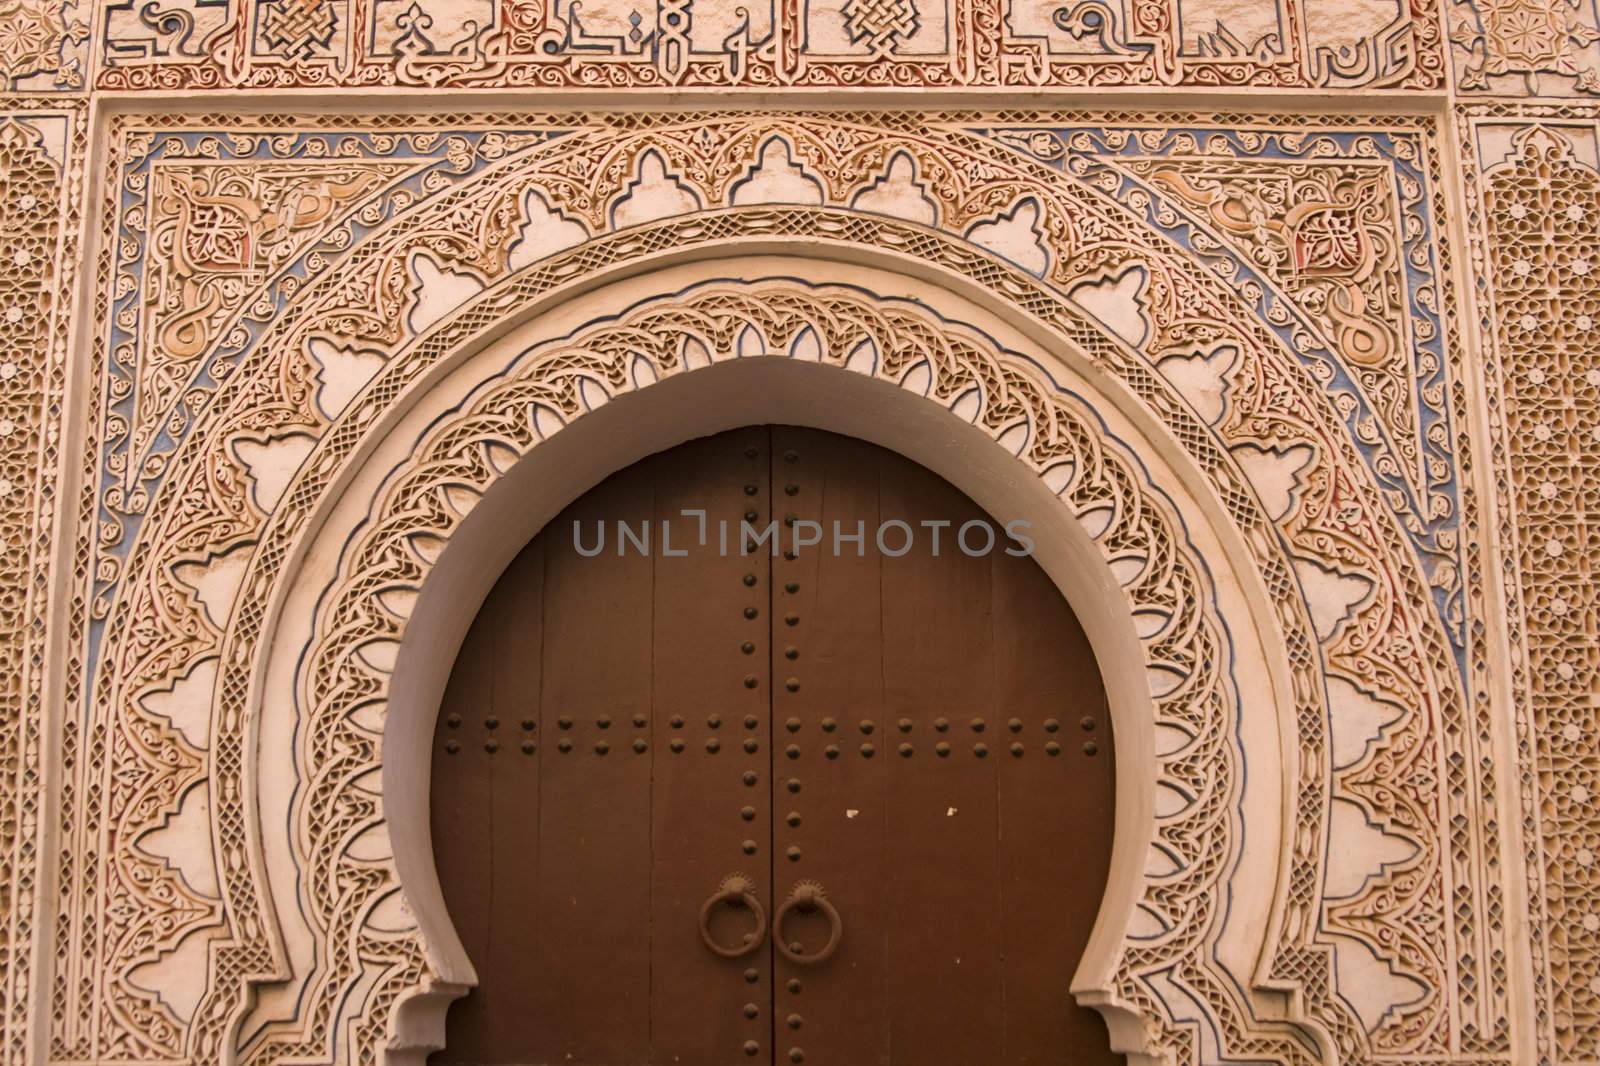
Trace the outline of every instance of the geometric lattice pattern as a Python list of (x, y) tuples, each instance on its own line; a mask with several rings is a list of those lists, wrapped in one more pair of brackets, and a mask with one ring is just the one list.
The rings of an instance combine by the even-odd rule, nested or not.
[(1483, 230), (1477, 250), (1492, 402), (1505, 576), (1512, 611), (1511, 648), (1521, 704), (1517, 740), (1524, 767), (1523, 829), (1535, 860), (1529, 871), (1537, 974), (1548, 1001), (1541, 1007), (1540, 1030), (1553, 1057), (1565, 1062), (1592, 1060), (1600, 1053), (1600, 823), (1595, 810), (1600, 784), (1600, 514), (1600, 175), (1591, 161), (1595, 130), (1552, 113), (1550, 124), (1496, 122), (1491, 114), (1465, 128), (1484, 166), (1473, 188)]
[[(847, 0), (835, 4), (657, 0), (0, 0), (0, 258), (0, 1066), (202, 1066), (227, 1058), (303, 1062), (375, 1055), (390, 1017), (251, 1000), (283, 975), (249, 820), (250, 727), (212, 710), (245, 705), (249, 671), (229, 667), (237, 575), (293, 558), (271, 529), (310, 514), (309, 463), (359, 438), (328, 397), (408, 374), (511, 313), (496, 293), (542, 291), (711, 238), (832, 242), (974, 280), (1018, 315), (1049, 324), (1098, 306), (1097, 362), (1193, 458), (1254, 565), (1286, 681), (1283, 870), (1260, 953), (1245, 962), (1163, 952), (1174, 943), (1215, 947), (1238, 914), (1207, 894), (1151, 893), (1164, 917), (1199, 899), (1124, 993), (1166, 1016), (1159, 1038), (1175, 1060), (1589, 1066), (1600, 1059), (1600, 249), (1600, 0)], [(1177, 848), (1221, 885), (1248, 813), (1229, 785), (1205, 796), (1210, 828)], [(377, 892), (393, 870), (352, 866), (330, 845), (305, 953), (321, 953), (347, 915), (327, 884)], [(542, 115), (477, 113), (477, 90), (538, 95)], [(717, 313), (783, 335), (783, 318), (733, 296)], [(1257, 780), (1243, 746), (1218, 756), (1215, 781)], [(399, 89), (430, 91), (426, 114), (400, 93), (343, 107), (331, 94)], [(1125, 112), (1072, 112), (1065, 101), (1114, 88)], [(748, 89), (789, 111), (718, 112)], [(926, 112), (934, 93), (982, 102), (982, 110)], [(162, 92), (189, 93), (193, 115), (163, 114)], [(345, 928), (374, 968), (383, 939)], [(1204, 761), (1173, 768), (1174, 778), (1213, 780)], [(350, 956), (332, 965), (350, 989), (361, 982)], [(955, 327), (925, 334), (922, 352), (951, 343)], [(1186, 113), (1139, 110), (1156, 91)], [(1339, 869), (1370, 852), (1377, 869)]]
[[(310, 452), (355, 446), (366, 422), (342, 414), (374, 373), (391, 399), (436, 359), (573, 276), (602, 275), (639, 257), (757, 234), (902, 250), (935, 271), (971, 277), (1087, 354), (1159, 416), (1204, 477), (1261, 575), (1294, 696), (1277, 712), (1301, 767), (1284, 809), (1297, 824), (1271, 906), (1281, 916), (1261, 980), (1299, 990), (1303, 1019), (1288, 1025), (1241, 1006), (1197, 952), (1235, 916), (1190, 886), (1218, 884), (1238, 857), (1230, 817), (1211, 817), (1206, 836), (1167, 849), (1184, 860), (1143, 906), (1173, 931), (1164, 945), (1129, 949), (1123, 999), (1177, 1024), (1152, 1037), (1188, 1057), (1302, 1061), (1324, 1031), (1343, 1061), (1510, 1061), (1512, 1033), (1497, 818), (1498, 780), (1479, 677), (1480, 593), (1464, 547), (1456, 354), (1450, 347), (1436, 139), (1427, 121), (1237, 119), (1225, 131), (1184, 116), (938, 114), (705, 112), (644, 118), (626, 113), (473, 118), (448, 135), (393, 115), (361, 124), (304, 114), (240, 121), (132, 116), (115, 120), (118, 191), (105, 200), (109, 272), (99, 282), (104, 409), (96, 449), (99, 525), (83, 527), (84, 641), (68, 672), (91, 710), (83, 733), (70, 733), (61, 802), (68, 853), (95, 859), (63, 870), (53, 918), (65, 961), (52, 982), (54, 1059), (185, 1063), (225, 1045), (253, 987), (291, 977), (263, 930), (297, 918), (260, 895), (248, 847), (254, 813), (237, 783), (251, 771), (249, 657), (259, 654), (273, 580), (323, 488), (296, 470), (337, 470)], [(393, 885), (382, 870), (346, 864), (340, 818), (375, 816), (369, 799), (338, 793), (265, 824), (294, 824), (293, 859), (367, 895), (311, 892), (306, 936), (377, 952), (348, 903)], [(417, 955), (367, 1002), (334, 993), (359, 979), (348, 952), (326, 946), (308, 1013), (261, 1030), (250, 1054), (308, 1059), (345, 1033), (371, 1054), (389, 1022), (383, 1006), (426, 973)], [(1182, 791), (1217, 816), (1234, 808), (1222, 762), (1190, 758)], [(987, 371), (963, 371), (1009, 404), (983, 411), (999, 439), (1022, 410), (1019, 390)], [(322, 757), (309, 750), (273, 761), (306, 772), (294, 795), (322, 786)], [(308, 689), (308, 715), (348, 690), (342, 681)], [(936, 353), (950, 338), (937, 329), (906, 351)], [(1192, 1045), (1189, 1024), (1217, 1028), (1217, 1046)], [(803, 322), (774, 319), (760, 328), (789, 340)], [(646, 377), (671, 373), (679, 356), (663, 349)], [(569, 418), (588, 402), (570, 393), (550, 408)], [(218, 969), (202, 987), (189, 977), (201, 958)], [(1179, 653), (1201, 673), (1228, 659)], [(1027, 418), (1060, 424), (1041, 398)], [(831, 359), (853, 350), (844, 334), (829, 339)], [(1073, 307), (1099, 307), (1092, 329)]]

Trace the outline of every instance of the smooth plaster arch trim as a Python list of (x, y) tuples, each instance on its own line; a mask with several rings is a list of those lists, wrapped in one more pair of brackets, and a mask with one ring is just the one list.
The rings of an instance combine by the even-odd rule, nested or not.
[[(854, 436), (904, 454), (962, 487), (992, 514), (1035, 514), (1055, 520), (1036, 527), (1040, 564), (1074, 604), (1096, 603), (1097, 610), (1078, 610), (1105, 679), (1116, 725), (1117, 825), (1113, 864), (1091, 942), (1073, 987), (1103, 1008), (1118, 1048), (1142, 1059), (1143, 1021), (1103, 991), (1137, 898), (1154, 817), (1149, 773), (1125, 772), (1136, 766), (1153, 767), (1153, 715), (1144, 663), (1123, 592), (1082, 527), (1033, 479), (1006, 478), (1015, 461), (975, 429), (885, 383), (817, 382), (814, 377), (842, 372), (778, 358), (725, 363), (667, 379), (637, 396), (620, 397), (539, 445), (489, 490), (460, 526), (423, 586), (397, 660), (384, 737), (386, 810), (400, 879), (445, 984), (463, 989), (477, 980), (445, 909), (432, 856), (427, 792), (433, 723), (457, 650), (481, 603), (510, 560), (565, 504), (614, 471), (688, 439), (756, 423), (802, 424)], [(409, 1061), (397, 1051), (442, 1047), (445, 1003), (420, 1003), (398, 1013), (389, 1062)], [(1031, 495), (1022, 510), (997, 501)]]
[[(707, 429), (704, 429), (704, 427), (699, 428), (699, 432), (707, 432)], [(941, 466), (941, 464), (937, 463), (933, 463), (933, 466)], [(560, 435), (556, 435), (555, 440), (560, 439)], [(797, 419), (797, 421), (803, 421), (803, 419)], [(934, 408), (934, 410), (938, 410), (938, 408)], [(978, 495), (982, 495), (979, 492)], [(531, 529), (530, 534), (531, 536)]]
[[(857, 261), (877, 253), (865, 252), (860, 247), (832, 241), (795, 238), (786, 239), (761, 237), (731, 241), (725, 246), (691, 248), (673, 253), (658, 253), (617, 269), (616, 274), (633, 274), (679, 257), (685, 260), (704, 259), (736, 252), (769, 247), (799, 248), (814, 254), (825, 250), (831, 257), (848, 258)], [(1095, 369), (1082, 359), (1079, 364), (1088, 367), (1086, 372), (1096, 376), (1106, 387), (1106, 393), (1114, 403), (1138, 407), (1138, 403), (1114, 385), (1116, 379), (1104, 370)], [(961, 286), (983, 295), (971, 279), (962, 279), (943, 266), (924, 266), (918, 273), (952, 281), (952, 287)], [(508, 328), (503, 321), (478, 312), (475, 317), (480, 326), (475, 328), (481, 332), (499, 333)], [(1055, 330), (1038, 323), (1029, 323), (1035, 332), (1052, 338), (1051, 351), (1062, 351), (1062, 338)], [(902, 265), (918, 262), (915, 257), (882, 252), (882, 259)], [(436, 348), (433, 358), (440, 358), (443, 366), (453, 357), (450, 353), (460, 353), (463, 349), (458, 346), (444, 349)], [(590, 277), (563, 291), (592, 288), (596, 282)], [(1027, 322), (1028, 318), (1012, 306), (1010, 317)], [(476, 303), (460, 310), (455, 318), (462, 318), (477, 307)], [(1009, 302), (990, 294), (987, 302), (1004, 305)], [(1156, 438), (1171, 443), (1163, 430)], [(448, 323), (442, 323), (434, 332), (442, 332)], [(1116, 362), (1138, 357), (1118, 356)], [(1097, 345), (1103, 349), (1108, 342), (1101, 340)], [(1179, 400), (1175, 405), (1182, 411), (1182, 404)], [(486, 299), (496, 290), (484, 294)], [(1056, 307), (1057, 318), (1061, 309)], [(1085, 325), (1089, 332), (1095, 332)]]

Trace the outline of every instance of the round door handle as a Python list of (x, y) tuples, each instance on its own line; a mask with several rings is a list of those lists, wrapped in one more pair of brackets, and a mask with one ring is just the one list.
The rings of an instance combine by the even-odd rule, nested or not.
[[(767, 921), (764, 909), (754, 894), (755, 885), (748, 877), (736, 874), (725, 879), (714, 894), (705, 901), (699, 912), (699, 929), (702, 940), (711, 951), (724, 958), (735, 958), (749, 953), (759, 947), (765, 935)], [(754, 930), (744, 935), (741, 943), (730, 946), (719, 943), (712, 934), (710, 923), (712, 913), (719, 906), (741, 907), (750, 911), (755, 919)]]
[[(827, 898), (822, 886), (814, 882), (802, 882), (797, 884), (775, 914), (773, 921), (773, 939), (776, 949), (787, 959), (795, 964), (808, 965), (819, 963), (831, 957), (837, 949), (842, 938), (842, 920), (837, 909)], [(783, 921), (792, 910), (807, 913), (820, 910), (829, 922), (829, 938), (821, 948), (809, 955), (786, 943), (782, 933)]]

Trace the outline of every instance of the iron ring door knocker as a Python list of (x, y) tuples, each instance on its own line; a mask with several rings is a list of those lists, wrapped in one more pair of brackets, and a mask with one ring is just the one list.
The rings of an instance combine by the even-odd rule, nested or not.
[[(821, 885), (810, 881), (798, 883), (776, 913), (772, 925), (773, 941), (778, 951), (791, 962), (803, 965), (820, 963), (831, 957), (837, 949), (842, 938), (842, 920), (838, 911), (828, 899)], [(784, 918), (795, 909), (805, 914), (820, 910), (828, 920), (830, 933), (827, 942), (814, 953), (806, 954), (801, 951), (798, 942), (793, 945), (786, 943), (782, 934)]]
[[(716, 892), (702, 904), (699, 915), (699, 929), (701, 937), (708, 948), (718, 955), (727, 958), (735, 958), (749, 953), (759, 947), (766, 932), (767, 921), (764, 909), (754, 894), (755, 883), (743, 875), (735, 874), (724, 879)], [(746, 933), (739, 944), (731, 946), (718, 943), (712, 933), (710, 926), (711, 915), (715, 908), (722, 905), (745, 908), (756, 918), (753, 931)]]

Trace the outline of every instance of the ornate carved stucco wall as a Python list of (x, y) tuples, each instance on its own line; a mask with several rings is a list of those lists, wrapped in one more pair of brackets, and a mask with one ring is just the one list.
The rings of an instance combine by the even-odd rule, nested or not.
[(1143, 682), (1151, 815), (1091, 997), (1122, 1013), (1129, 1049), (1174, 1061), (1581, 1063), (1600, 1057), (1600, 846), (1595, 509), (1600, 435), (1600, 37), (1593, 0), (1312, 0), (848, 1), (842, 5), (446, 0), (176, 0), (159, 3), (0, 1), (0, 544), (0, 1023), (7, 1062), (399, 1061), (431, 1040), (425, 1018), (463, 979), (434, 938), (380, 779), (394, 657), (439, 551), (493, 486), (629, 394), (702, 381), (754, 354), (813, 366), (842, 398), (875, 383), (976, 427), (1084, 531)]

